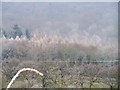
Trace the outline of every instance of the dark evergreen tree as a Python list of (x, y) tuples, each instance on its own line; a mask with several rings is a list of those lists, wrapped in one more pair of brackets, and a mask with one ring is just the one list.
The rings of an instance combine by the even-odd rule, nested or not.
[(25, 34), (28, 39), (32, 38), (31, 37), (31, 34), (28, 29), (26, 29)]
[(6, 31), (2, 30), (2, 36), (5, 36), (6, 39), (8, 35), (7, 35)]
[(13, 30), (14, 30), (13, 33), (13, 38), (17, 38), (15, 37), (17, 36), (21, 37), (23, 34), (19, 26), (18, 25), (14, 25)]

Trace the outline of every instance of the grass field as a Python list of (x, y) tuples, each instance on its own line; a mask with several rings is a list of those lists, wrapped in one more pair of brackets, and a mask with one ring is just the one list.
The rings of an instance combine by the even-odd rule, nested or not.
[[(33, 78), (27, 79), (29, 78), (25, 79), (27, 78), (21, 78), (21, 77), (15, 81), (12, 85), (11, 88), (41, 88), (42, 86), (42, 80), (38, 79), (40, 80), (34, 78), (32, 79)], [(49, 81), (50, 82), (48, 79), (47, 81), (49, 84), (46, 84), (46, 87), (49, 88), (82, 88), (80, 85), (76, 84), (76, 82), (70, 82), (68, 81), (64, 82), (68, 85), (64, 85), (62, 84), (61, 86), (61, 84), (58, 79), (58, 83), (54, 83), (50, 84)], [(97, 82), (93, 83), (93, 85), (91, 87), (92, 88), (110, 88), (107, 84), (100, 82)], [(90, 83), (89, 82), (87, 79), (87, 77), (84, 84), (83, 83), (83, 88), (89, 88), (90, 88)], [(3, 84), (3, 88), (7, 88), (5, 87), (7, 86), (9, 82), (5, 81), (1, 84)]]

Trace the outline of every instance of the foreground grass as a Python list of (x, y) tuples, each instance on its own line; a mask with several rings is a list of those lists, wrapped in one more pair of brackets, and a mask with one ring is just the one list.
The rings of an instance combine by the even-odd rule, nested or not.
[[(11, 88), (41, 88), (42, 86), (42, 82), (40, 80), (38, 81), (34, 79), (26, 80), (21, 79), (23, 80), (17, 80), (12, 84)], [(75, 82), (71, 82), (71, 85), (70, 83), (65, 86), (64, 85), (60, 85), (60, 83), (55, 84), (55, 83), (50, 84), (46, 87), (49, 88), (82, 88), (80, 85), (76, 85)], [(94, 82), (96, 83), (93, 83), (93, 86), (91, 88), (108, 88), (110, 87), (104, 83), (99, 82), (101, 83)], [(89, 81), (88, 81), (84, 83), (83, 87), (86, 88), (90, 88), (89, 86), (90, 86)], [(3, 82), (3, 88), (7, 88), (6, 87), (8, 83), (9, 82)], [(67, 80), (66, 83), (68, 82)]]

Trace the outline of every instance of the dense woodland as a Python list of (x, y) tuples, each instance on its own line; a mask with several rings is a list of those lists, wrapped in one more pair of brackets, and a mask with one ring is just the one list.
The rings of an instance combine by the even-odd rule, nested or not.
[(85, 45), (81, 43), (78, 43), (66, 37), (60, 37), (56, 35), (47, 35), (44, 33), (34, 33), (30, 32), (27, 28), (24, 33), (21, 28), (17, 25), (14, 25), (12, 31), (8, 32), (6, 32), (3, 28), (0, 43), (2, 46), (2, 54), (1, 58), (2, 68), (2, 86), (4, 89), (16, 73), (19, 70), (26, 67), (33, 68), (38, 70), (44, 74), (44, 82), (43, 84), (42, 78), (37, 75), (33, 73), (27, 72), (22, 73), (12, 86), (14, 88), (32, 88), (30, 87), (37, 88), (43, 87), (52, 88), (83, 88), (109, 88), (113, 89), (118, 87), (118, 61), (117, 54), (114, 48), (110, 47), (105, 49), (102, 49), (103, 46), (100, 47), (89, 44)]

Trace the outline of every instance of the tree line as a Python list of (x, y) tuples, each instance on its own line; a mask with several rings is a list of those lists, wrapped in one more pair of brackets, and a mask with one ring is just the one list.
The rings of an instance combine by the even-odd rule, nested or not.
[(2, 29), (2, 36), (4, 36), (6, 38), (13, 38), (14, 39), (18, 36), (19, 37), (26, 36), (27, 39), (31, 39), (32, 35), (30, 31), (31, 30), (26, 29), (24, 34), (23, 32), (19, 25), (18, 26), (17, 24), (13, 26), (12, 31), (8, 32), (6, 32), (6, 31)]

